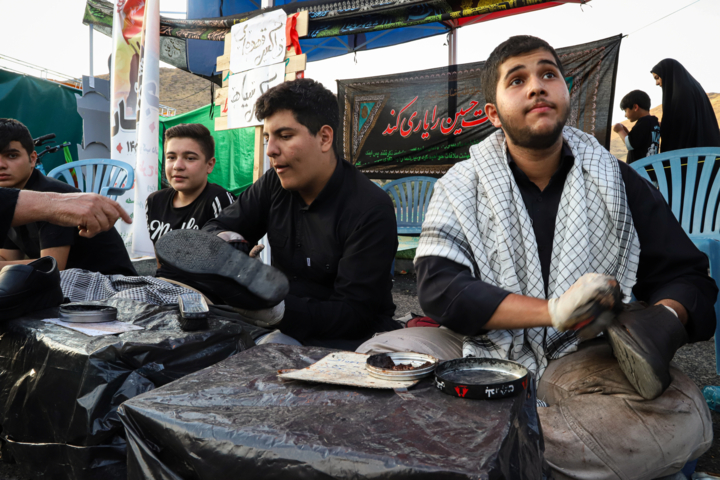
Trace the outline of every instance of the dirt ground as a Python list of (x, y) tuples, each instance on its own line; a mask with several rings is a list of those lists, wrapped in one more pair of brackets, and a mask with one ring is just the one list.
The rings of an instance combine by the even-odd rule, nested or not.
[[(707, 341), (684, 346), (676, 355), (674, 360), (680, 367), (701, 389), (707, 385), (720, 385), (720, 380), (715, 371), (715, 356), (714, 341)], [(412, 273), (405, 275), (396, 275), (393, 290), (393, 295), (396, 306), (396, 317), (400, 317), (410, 312), (419, 314), (423, 313), (418, 302), (415, 277)], [(715, 442), (711, 448), (699, 460), (696, 471), (709, 473), (716, 472), (720, 473), (720, 450), (719, 443)], [(0, 480), (33, 480), (32, 477), (23, 475), (17, 465), (10, 465), (0, 462)], [(714, 434), (717, 439), (720, 434), (720, 414), (712, 411)]]

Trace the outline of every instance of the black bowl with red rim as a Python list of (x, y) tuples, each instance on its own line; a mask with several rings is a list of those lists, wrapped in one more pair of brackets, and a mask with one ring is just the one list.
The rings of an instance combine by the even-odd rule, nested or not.
[(469, 357), (440, 362), (435, 371), (435, 386), (446, 394), (457, 397), (469, 399), (497, 399), (509, 397), (519, 394), (527, 389), (529, 373), (526, 367), (514, 361), (489, 358), (477, 358)]

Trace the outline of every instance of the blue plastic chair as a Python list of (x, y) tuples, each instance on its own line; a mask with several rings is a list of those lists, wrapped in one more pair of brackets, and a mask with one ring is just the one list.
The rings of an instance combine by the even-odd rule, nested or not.
[(117, 196), (132, 188), (134, 184), (134, 170), (128, 163), (116, 160), (106, 159), (89, 159), (64, 164), (50, 171), (46, 176), (58, 179), (62, 176), (69, 185), (74, 187), (75, 183), (70, 170), (75, 169), (79, 190), (88, 193), (97, 193), (115, 200)]
[(435, 183), (437, 179), (431, 177), (417, 176), (413, 176), (392, 181), (381, 188), (393, 198), (395, 206), (398, 230), (398, 235), (420, 235), (422, 226), (434, 188)]
[[(720, 158), (720, 147), (705, 147), (699, 148), (677, 150), (650, 156), (629, 165), (643, 177), (657, 186), (684, 230), (697, 247), (708, 256), (710, 265), (710, 275), (720, 287), (720, 273), (720, 211), (718, 204), (720, 193), (720, 171), (713, 172), (716, 162), (716, 158)], [(720, 376), (720, 302), (720, 298), (715, 305), (717, 323), (715, 336), (716, 356), (716, 372)], [(683, 166), (686, 166), (683, 180)]]

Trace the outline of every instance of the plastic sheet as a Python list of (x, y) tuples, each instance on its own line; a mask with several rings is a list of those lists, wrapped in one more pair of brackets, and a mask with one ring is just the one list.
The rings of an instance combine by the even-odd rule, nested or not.
[(180, 330), (177, 305), (156, 306), (125, 299), (114, 299), (106, 302), (118, 309), (118, 320), (142, 326), (145, 330), (107, 336), (90, 337), (69, 329), (46, 323), (41, 319), (57, 317), (57, 307), (0, 324), (0, 419), (3, 442), (3, 459), (14, 458), (32, 478), (126, 479), (124, 430), (117, 415), (117, 408), (123, 401), (214, 364), (254, 345), (250, 333), (255, 328), (210, 314), (210, 330), (187, 332)]
[(546, 467), (543, 457), (544, 446), (536, 408), (533, 381), (524, 393), (515, 397), (492, 401), (466, 400), (445, 395), (435, 388), (431, 379), (426, 379), (402, 395), (387, 390), (365, 389), (281, 380), (276, 375), (278, 369), (303, 368), (333, 351), (321, 348), (269, 344), (250, 349), (207, 369), (125, 402), (118, 411), (125, 427), (128, 441), (128, 478), (164, 480), (238, 478), (293, 479), (408, 478), (541, 479)]

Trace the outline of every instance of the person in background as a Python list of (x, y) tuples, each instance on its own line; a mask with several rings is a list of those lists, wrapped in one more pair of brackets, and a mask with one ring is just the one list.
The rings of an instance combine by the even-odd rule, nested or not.
[(146, 201), (146, 211), (148, 228), (153, 245), (167, 232), (177, 229), (201, 229), (207, 221), (218, 216), (223, 209), (235, 201), (235, 197), (223, 187), (208, 181), (208, 177), (212, 172), (216, 163), (214, 138), (205, 126), (198, 124), (181, 124), (170, 128), (165, 133), (164, 145), (165, 157), (165, 174), (171, 186), (152, 193)]
[[(209, 220), (218, 216), (223, 209), (235, 201), (235, 197), (223, 187), (207, 181), (216, 164), (214, 138), (205, 126), (198, 124), (181, 124), (169, 128), (164, 135), (165, 174), (171, 188), (164, 188), (149, 195), (146, 201), (146, 216), (149, 234), (153, 244), (170, 231), (180, 229), (201, 229)], [(177, 284), (188, 287), (180, 281), (178, 272), (158, 263), (156, 277)], [(205, 296), (212, 301), (220, 300), (206, 289)]]
[(657, 154), (659, 150), (660, 128), (658, 119), (649, 112), (651, 105), (650, 97), (644, 92), (640, 90), (634, 90), (626, 95), (620, 103), (620, 107), (625, 113), (626, 118), (636, 124), (630, 132), (621, 122), (616, 124), (613, 129), (623, 140), (628, 150), (627, 161), (628, 165), (644, 157)]
[(666, 152), (681, 149), (703, 147), (720, 147), (720, 130), (716, 116), (709, 99), (706, 93), (700, 84), (677, 60), (667, 58), (658, 63), (651, 71), (657, 85), (663, 89), (663, 114), (661, 122), (661, 152)]
[[(55, 225), (41, 220), (9, 229), (0, 249), (0, 264), (26, 264), (44, 256), (52, 256), (57, 262), (59, 270), (74, 268), (102, 273), (107, 275), (118, 274), (129, 276), (137, 275), (121, 237), (115, 229), (111, 229), (92, 238), (79, 235), (78, 229)], [(67, 193), (80, 191), (78, 189), (58, 180), (43, 176), (35, 167), (37, 157), (31, 135), (26, 126), (14, 119), (0, 119), (0, 187), (46, 192)]]

